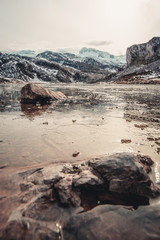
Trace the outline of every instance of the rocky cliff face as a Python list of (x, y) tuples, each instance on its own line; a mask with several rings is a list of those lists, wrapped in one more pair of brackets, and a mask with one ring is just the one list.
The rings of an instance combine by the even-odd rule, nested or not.
[(126, 57), (127, 65), (125, 69), (116, 73), (116, 74), (109, 79), (107, 80), (113, 81), (117, 83), (122, 83), (127, 84), (125, 83), (138, 84), (160, 84), (160, 37), (153, 37), (149, 42), (141, 44), (134, 45), (128, 48), (126, 53)]
[(126, 54), (127, 65), (130, 66), (142, 64), (147, 64), (157, 60), (160, 59), (160, 37), (153, 37), (149, 42), (141, 44), (134, 45), (128, 48)]

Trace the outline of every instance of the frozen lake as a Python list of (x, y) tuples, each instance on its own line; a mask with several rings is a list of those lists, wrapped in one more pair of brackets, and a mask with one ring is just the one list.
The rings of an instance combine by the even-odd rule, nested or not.
[[(44, 164), (52, 162), (73, 162), (98, 156), (119, 152), (130, 152), (148, 155), (155, 161), (153, 178), (156, 182), (160, 182), (159, 170), (160, 172), (160, 157), (159, 153), (160, 131), (160, 110), (159, 106), (160, 98), (160, 86), (138, 85), (109, 85), (105, 84), (97, 85), (74, 84), (68, 85), (57, 85), (49, 83), (45, 83), (41, 85), (55, 91), (61, 91), (68, 97), (69, 101), (60, 105), (53, 104), (40, 106), (25, 105), (21, 105), (19, 100), (22, 84), (0, 84), (0, 166), (6, 165), (11, 168), (29, 166), (35, 164)], [(121, 143), (121, 139), (130, 139), (131, 143)], [(135, 124), (144, 124), (148, 127), (140, 128), (135, 126)], [(71, 155), (76, 152), (80, 153), (76, 158)]]

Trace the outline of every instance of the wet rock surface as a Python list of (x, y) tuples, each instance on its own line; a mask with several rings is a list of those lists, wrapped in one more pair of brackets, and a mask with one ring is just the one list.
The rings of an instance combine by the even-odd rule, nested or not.
[[(151, 206), (140, 207), (140, 205), (149, 205), (150, 198), (158, 197), (160, 193), (159, 189), (155, 186), (147, 174), (144, 166), (151, 166), (152, 160), (146, 156), (139, 156), (131, 154), (121, 153), (99, 158), (95, 158), (88, 161), (80, 162), (76, 164), (52, 164), (48, 166), (31, 169), (19, 172), (11, 179), (15, 181), (16, 185), (19, 184), (17, 195), (14, 196), (17, 203), (11, 213), (8, 213), (8, 220), (1, 225), (0, 239), (54, 239), (70, 240), (73, 239), (111, 239), (135, 239), (135, 229), (137, 229), (136, 234), (142, 239), (157, 239), (152, 237), (160, 233), (158, 222), (159, 215), (158, 206)], [(5, 206), (11, 197), (0, 199), (1, 203)], [(138, 227), (141, 221), (141, 228)], [(138, 209), (134, 211), (129, 210)]]
[(35, 221), (31, 219), (18, 216), (15, 217), (15, 220), (13, 216), (12, 216), (7, 226), (3, 232), (3, 234), (0, 238), (2, 240), (6, 239), (7, 240), (14, 240), (12, 239), (19, 240), (23, 240), (21, 239), (28, 240), (32, 240), (30, 239), (38, 240), (42, 240), (46, 239), (51, 240), (58, 240), (59, 238), (59, 234), (57, 231), (50, 227), (47, 227), (46, 224), (40, 223), (42, 222)]
[(34, 103), (38, 102), (41, 103), (45, 103), (51, 101), (58, 100), (62, 100), (66, 98), (66, 96), (61, 92), (54, 92), (50, 90), (46, 89), (39, 85), (31, 83), (27, 83), (21, 90), (21, 103)]
[(130, 239), (131, 240), (135, 240), (138, 238), (142, 240), (150, 239), (151, 240), (159, 239), (160, 234), (159, 223), (159, 219), (160, 213), (157, 206), (151, 207), (141, 207), (136, 211), (130, 211), (126, 208), (108, 205), (106, 206), (99, 206), (93, 209), (89, 212), (82, 213), (70, 219), (67, 223), (63, 228), (63, 233), (66, 238), (63, 239), (78, 240), (82, 239), (87, 240), (98, 240), (96, 239), (104, 240), (108, 239), (113, 240), (122, 240), (122, 239), (126, 240)]
[(151, 167), (154, 163), (152, 159), (148, 156), (137, 155), (137, 159), (143, 166), (144, 170), (148, 173), (152, 172), (151, 171)]
[[(141, 196), (145, 196), (150, 195), (154, 196), (154, 190), (150, 192), (151, 183), (147, 175), (144, 171), (142, 167), (135, 161), (135, 156), (130, 154), (126, 155), (127, 154), (118, 154), (107, 158), (100, 160), (102, 161), (90, 162), (90, 163), (94, 171), (105, 181), (108, 186), (109, 191), (119, 193), (133, 194)], [(148, 165), (148, 162), (146, 161), (146, 165)]]

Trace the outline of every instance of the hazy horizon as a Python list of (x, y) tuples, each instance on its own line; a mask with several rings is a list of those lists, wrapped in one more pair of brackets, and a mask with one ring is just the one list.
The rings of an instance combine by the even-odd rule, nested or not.
[(160, 0), (80, 0), (82, 1), (74, 0), (27, 0), (0, 0), (0, 51), (8, 51), (31, 50), (50, 50), (54, 51), (60, 49), (66, 49), (66, 51), (75, 49), (79, 49), (83, 47), (98, 49), (116, 55), (125, 54), (128, 47), (134, 44), (143, 43), (149, 41), (152, 37), (160, 35), (160, 17), (159, 13), (160, 5)]

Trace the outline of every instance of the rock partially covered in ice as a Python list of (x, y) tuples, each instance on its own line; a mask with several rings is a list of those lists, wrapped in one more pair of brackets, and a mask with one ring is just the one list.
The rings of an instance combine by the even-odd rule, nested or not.
[(38, 102), (43, 103), (55, 100), (61, 100), (66, 98), (66, 96), (61, 92), (54, 92), (50, 90), (46, 89), (41, 86), (37, 84), (31, 83), (27, 84), (21, 89), (21, 102), (24, 103), (34, 103)]

